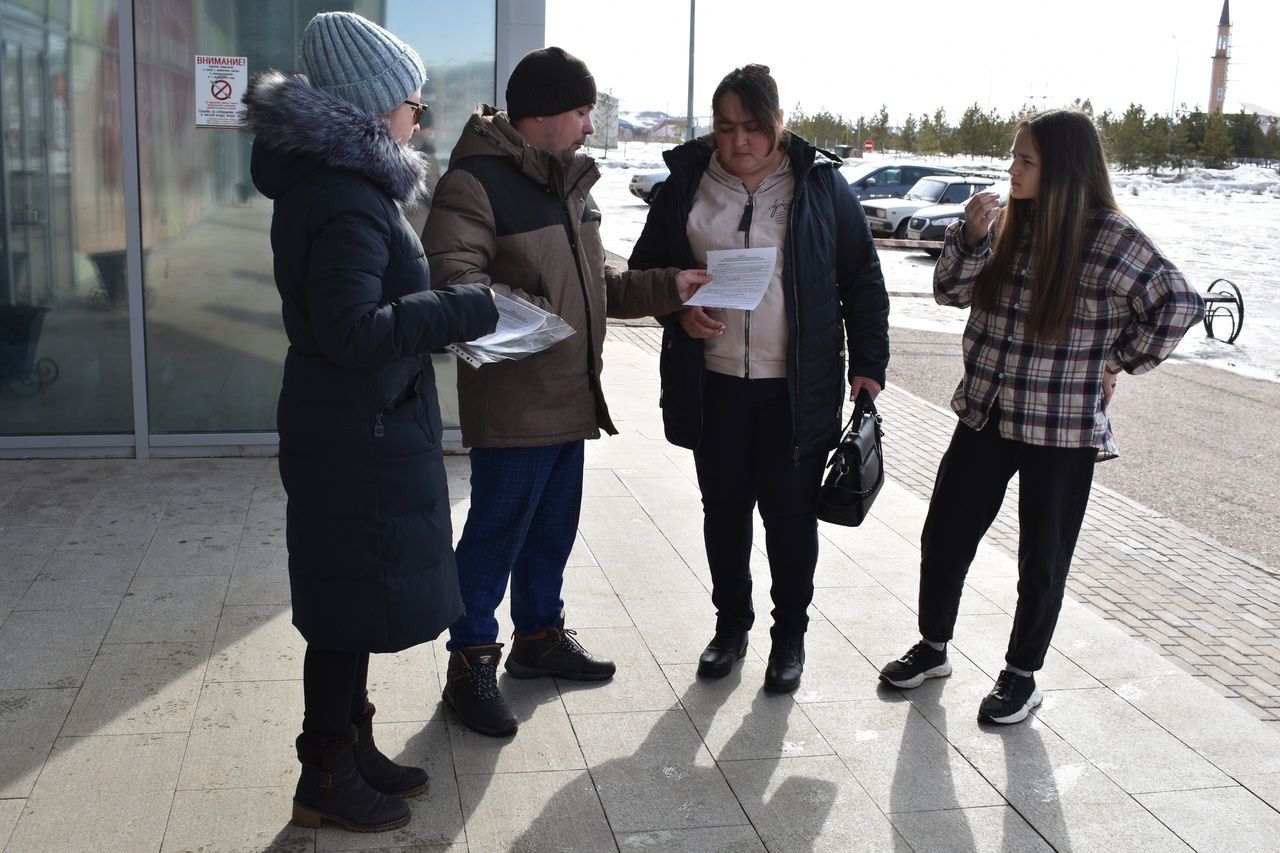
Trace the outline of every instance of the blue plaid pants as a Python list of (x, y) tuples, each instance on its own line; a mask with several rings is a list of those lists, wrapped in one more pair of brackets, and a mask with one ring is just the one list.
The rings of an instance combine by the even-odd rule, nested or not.
[(557, 623), (564, 605), (561, 596), (564, 570), (574, 542), (581, 508), (585, 442), (580, 441), (542, 447), (471, 448), (471, 505), (456, 552), (458, 574), (465, 612), (450, 628), (449, 651), (496, 642), (498, 626), (495, 614), (510, 580), (512, 622), (519, 633), (536, 633)]

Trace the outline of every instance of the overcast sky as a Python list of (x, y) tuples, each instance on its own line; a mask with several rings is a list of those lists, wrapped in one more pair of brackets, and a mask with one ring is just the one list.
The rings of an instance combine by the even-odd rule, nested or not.
[[(713, 87), (731, 68), (755, 61), (771, 66), (786, 111), (798, 103), (810, 114), (823, 108), (851, 119), (874, 114), (885, 103), (893, 123), (943, 106), (953, 121), (972, 103), (1005, 114), (1024, 106), (1065, 106), (1077, 98), (1091, 98), (1096, 110), (1122, 111), (1133, 101), (1163, 115), (1181, 105), (1206, 107), (1209, 98), (1211, 62), (1223, 0), (1076, 0), (1070, 3), (1024, 0), (877, 2), (796, 3), (782, 0), (697, 0), (694, 113), (706, 116)], [(623, 111), (655, 109), (682, 116), (686, 112), (690, 0), (546, 0), (546, 39), (587, 61), (601, 89), (620, 97)], [(1231, 3), (1232, 49), (1227, 96), (1228, 109), (1236, 110), (1242, 100), (1280, 113), (1280, 3), (1275, 0), (1235, 0)]]

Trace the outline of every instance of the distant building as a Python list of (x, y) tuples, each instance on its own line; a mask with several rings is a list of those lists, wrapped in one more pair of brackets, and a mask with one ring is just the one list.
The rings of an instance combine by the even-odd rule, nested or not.
[(1274, 126), (1280, 122), (1280, 113), (1259, 105), (1245, 102), (1239, 102), (1239, 111), (1248, 114), (1257, 116), (1262, 132), (1267, 133)]
[(1208, 104), (1208, 115), (1220, 114), (1223, 112), (1226, 99), (1227, 74), (1230, 55), (1230, 33), (1229, 0), (1224, 0), (1218, 28), (1216, 48), (1213, 58), (1211, 77), (1211, 91)]
[(618, 124), (620, 137), (624, 140), (654, 142), (678, 142), (684, 140), (685, 118), (674, 118), (660, 111), (644, 111), (636, 113), (623, 113), (619, 115)]

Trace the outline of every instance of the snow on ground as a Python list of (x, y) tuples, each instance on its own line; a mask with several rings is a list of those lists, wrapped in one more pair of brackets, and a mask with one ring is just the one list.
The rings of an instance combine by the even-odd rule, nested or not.
[[(1112, 173), (1119, 204), (1202, 292), (1218, 277), (1234, 281), (1244, 294), (1245, 316), (1243, 331), (1234, 346), (1207, 337), (1200, 326), (1190, 331), (1173, 357), (1280, 382), (1280, 172), (1255, 166), (1242, 166), (1232, 170), (1187, 169), (1181, 176)], [(649, 208), (627, 191), (632, 172), (665, 168), (660, 155), (665, 146), (647, 143), (627, 143), (625, 148), (613, 149), (604, 160), (594, 151), (603, 176), (592, 192), (603, 213), (603, 235), (606, 248), (627, 258), (643, 226)], [(891, 322), (900, 327), (962, 332), (965, 312), (938, 306), (928, 296), (892, 295)], [(930, 294), (933, 262), (921, 252), (882, 249), (880, 254), (890, 294)], [(990, 168), (998, 163), (957, 158), (948, 165)]]

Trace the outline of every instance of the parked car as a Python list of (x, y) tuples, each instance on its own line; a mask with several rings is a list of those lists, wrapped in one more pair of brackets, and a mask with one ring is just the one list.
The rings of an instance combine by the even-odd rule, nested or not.
[(995, 183), (994, 179), (974, 176), (957, 176), (939, 175), (924, 178), (917, 182), (902, 199), (886, 199), (862, 202), (872, 231), (877, 236), (891, 235), (900, 239), (905, 238), (909, 218), (920, 209), (934, 205), (966, 202), (975, 192), (990, 187)]
[(932, 175), (957, 175), (957, 170), (913, 162), (891, 162), (877, 161), (840, 168), (857, 199), (872, 198), (902, 197), (922, 178)]
[[(920, 209), (907, 221), (906, 239), (926, 241), (941, 241), (948, 226), (955, 222), (964, 220), (966, 202), (950, 204), (939, 204)], [(1006, 181), (991, 186), (992, 191), (998, 192), (1001, 207), (1008, 203), (1010, 184)], [(937, 257), (940, 253), (939, 249), (927, 248), (923, 250), (932, 257)]]
[(670, 173), (666, 168), (647, 172), (639, 172), (632, 175), (628, 188), (631, 194), (642, 200), (647, 204), (652, 204), (660, 192)]

